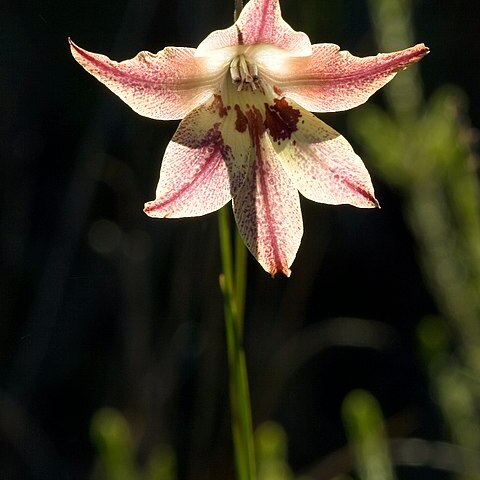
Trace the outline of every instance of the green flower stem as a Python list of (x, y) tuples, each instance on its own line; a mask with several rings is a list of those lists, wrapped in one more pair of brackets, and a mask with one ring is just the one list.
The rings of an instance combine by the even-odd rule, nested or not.
[(236, 22), (237, 21), (241, 11), (243, 8), (243, 0), (233, 0), (235, 1), (234, 16), (234, 22)]
[(246, 284), (246, 248), (238, 233), (235, 234), (235, 247), (233, 252), (232, 245), (232, 239), (228, 207), (223, 207), (219, 213), (219, 226), (220, 244), (223, 272), (220, 278), (220, 285), (224, 298), (224, 304), (229, 373), (232, 433), (237, 476), (237, 480), (256, 480), (256, 473), (253, 432), (247, 371), (243, 343), (243, 324)]
[(243, 334), (244, 311), (246, 290), (246, 282), (247, 274), (246, 270), (247, 266), (247, 251), (244, 242), (239, 233), (238, 229), (235, 228), (235, 296), (237, 311), (237, 327), (240, 334)]

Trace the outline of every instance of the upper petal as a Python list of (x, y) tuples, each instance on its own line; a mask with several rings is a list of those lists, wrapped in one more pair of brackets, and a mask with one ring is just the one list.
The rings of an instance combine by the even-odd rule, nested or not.
[(210, 51), (227, 47), (242, 45), (267, 44), (276, 46), (289, 51), (292, 55), (299, 56), (311, 55), (312, 49), (311, 42), (305, 33), (295, 31), (282, 19), (279, 0), (250, 0), (243, 9), (236, 23), (229, 28), (212, 32), (205, 40), (201, 42), (197, 49), (196, 56), (208, 55)]
[(379, 54), (375, 56), (360, 58), (340, 49), (336, 44), (314, 44), (311, 56), (303, 58), (285, 57), (282, 62), (272, 62), (267, 74), (272, 82), (288, 97), (294, 100), (310, 111), (323, 112), (330, 112), (346, 110), (364, 103), (369, 97), (393, 78), (397, 72), (420, 60), (430, 51), (423, 43), (398, 52)]
[(312, 114), (291, 101), (288, 102), (284, 99), (276, 99), (274, 105), (267, 108), (270, 113), (266, 117), (267, 131), (274, 141), (273, 145), (283, 166), (297, 189), (306, 197), (317, 202), (331, 204), (347, 204), (367, 208), (378, 207), (369, 173), (346, 139)]
[(224, 107), (220, 95), (215, 95), (212, 99), (189, 114), (180, 124), (165, 152), (156, 193), (156, 199), (145, 204), (145, 212), (151, 217), (185, 217), (200, 216), (217, 210), (227, 203), (243, 183), (245, 179), (250, 143), (248, 135), (233, 131), (231, 121), (226, 119), (235, 116)]
[(249, 250), (254, 255), (265, 270), (274, 275), (280, 271), (290, 277), (290, 267), (294, 260), (300, 244), (303, 233), (303, 225), (299, 197), (297, 190), (281, 165), (270, 140), (264, 129), (262, 117), (260, 111), (253, 107), (251, 111), (247, 113), (249, 131), (254, 141), (254, 147), (251, 164), (244, 184), (233, 197), (233, 208), (239, 231)]
[(103, 83), (131, 107), (136, 112), (146, 117), (164, 120), (182, 119), (186, 114), (206, 101), (217, 88), (223, 73), (223, 66), (208, 60), (195, 57), (195, 50), (190, 48), (168, 47), (156, 54), (144, 51), (140, 53), (134, 58), (120, 62), (113, 61), (106, 56), (86, 51), (79, 47), (69, 40), (74, 58), (90, 73)]

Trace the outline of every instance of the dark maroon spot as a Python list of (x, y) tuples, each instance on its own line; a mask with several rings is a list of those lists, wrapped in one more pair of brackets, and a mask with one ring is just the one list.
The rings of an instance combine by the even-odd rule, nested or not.
[(237, 117), (235, 123), (235, 127), (238, 132), (242, 133), (246, 131), (248, 122), (247, 118), (240, 108), (240, 107), (237, 103), (234, 107)]
[(259, 138), (265, 131), (265, 127), (261, 113), (254, 105), (246, 112), (246, 116), (248, 121), (248, 126), (250, 134), (253, 139)]
[(237, 117), (235, 123), (235, 129), (241, 133), (245, 132), (248, 128), (250, 135), (255, 144), (255, 138), (261, 136), (265, 131), (265, 126), (263, 120), (262, 115), (259, 109), (254, 106), (248, 108), (245, 113), (242, 110), (238, 104), (235, 104), (234, 107)]
[(301, 115), (300, 111), (291, 107), (285, 99), (281, 98), (282, 99), (274, 99), (274, 105), (265, 104), (265, 125), (274, 141), (290, 139), (292, 134), (296, 131), (298, 122)]
[(224, 143), (220, 128), (221, 123), (217, 122), (206, 132), (204, 136), (200, 137), (184, 142), (179, 138), (174, 138), (175, 141), (198, 151), (201, 156), (209, 155), (214, 151), (221, 154), (223, 158), (229, 157), (231, 153), (230, 147)]
[(221, 95), (215, 94), (214, 95), (214, 99), (212, 103), (212, 105), (215, 111), (217, 111), (221, 119), (222, 118), (226, 116), (227, 116), (227, 108), (224, 106), (223, 101)]

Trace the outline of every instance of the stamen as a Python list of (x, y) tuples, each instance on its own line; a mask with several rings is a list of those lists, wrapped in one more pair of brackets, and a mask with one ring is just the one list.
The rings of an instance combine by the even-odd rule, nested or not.
[(252, 83), (253, 79), (249, 72), (249, 68), (246, 60), (244, 55), (239, 56), (240, 62), (240, 68), (242, 79), (244, 82), (248, 83)]
[(239, 57), (235, 57), (232, 61), (230, 65), (230, 73), (234, 84), (239, 84), (241, 81), (241, 77), (239, 69)]
[(257, 65), (252, 63), (253, 64), (249, 64), (249, 71), (254, 81), (258, 80), (258, 69)]
[(240, 91), (246, 88), (251, 88), (252, 90), (256, 90), (258, 83), (258, 67), (254, 64), (247, 61), (246, 56), (242, 54), (237, 56), (231, 61), (230, 68), (230, 73), (233, 83), (238, 86), (237, 90)]

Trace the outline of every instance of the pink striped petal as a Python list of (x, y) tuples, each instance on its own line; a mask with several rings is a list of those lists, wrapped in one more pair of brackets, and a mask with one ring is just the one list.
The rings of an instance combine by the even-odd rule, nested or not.
[(218, 87), (222, 74), (217, 65), (194, 56), (195, 50), (190, 48), (168, 47), (156, 54), (144, 51), (132, 59), (118, 63), (103, 55), (89, 52), (80, 48), (70, 40), (71, 50), (74, 57), (86, 70), (103, 83), (139, 114), (153, 119), (170, 120), (183, 118), (186, 114), (206, 101)]
[(196, 56), (204, 56), (213, 50), (240, 45), (268, 44), (276, 46), (289, 51), (292, 55), (301, 56), (311, 55), (312, 47), (308, 36), (304, 33), (295, 31), (282, 19), (279, 0), (250, 0), (245, 6), (235, 24), (229, 28), (212, 32), (197, 48)]
[(294, 103), (283, 99), (275, 101), (274, 106), (269, 106), (266, 124), (268, 133), (272, 138), (274, 147), (283, 166), (297, 189), (307, 198), (317, 202), (331, 204), (349, 204), (359, 207), (370, 208), (379, 206), (369, 174), (360, 158), (356, 154), (346, 139), (312, 114)]
[(268, 73), (270, 79), (286, 96), (294, 100), (308, 110), (319, 112), (330, 112), (346, 110), (357, 106), (365, 102), (369, 97), (393, 78), (397, 72), (420, 60), (430, 51), (423, 43), (402, 51), (362, 58), (356, 57), (345, 51), (339, 51), (339, 46), (332, 44), (314, 44), (311, 57), (301, 58), (286, 57), (282, 63), (272, 63)]
[[(147, 203), (144, 210), (151, 217), (170, 217), (175, 218), (200, 216), (217, 210), (226, 204), (245, 181), (250, 141), (247, 132), (243, 135), (235, 131), (232, 126), (233, 116), (223, 105), (220, 95), (215, 95), (213, 100), (193, 111), (181, 122), (166, 150), (162, 164), (155, 200)], [(232, 121), (227, 121), (231, 116)]]
[(265, 270), (273, 276), (280, 271), (290, 277), (290, 267), (294, 260), (303, 234), (303, 225), (298, 192), (279, 162), (270, 140), (264, 131), (263, 122), (259, 111), (254, 109), (253, 113), (256, 118), (249, 117), (249, 127), (251, 135), (255, 142), (255, 157), (252, 161), (246, 180), (242, 187), (233, 198), (233, 207), (236, 220), (240, 233), (248, 248)]

